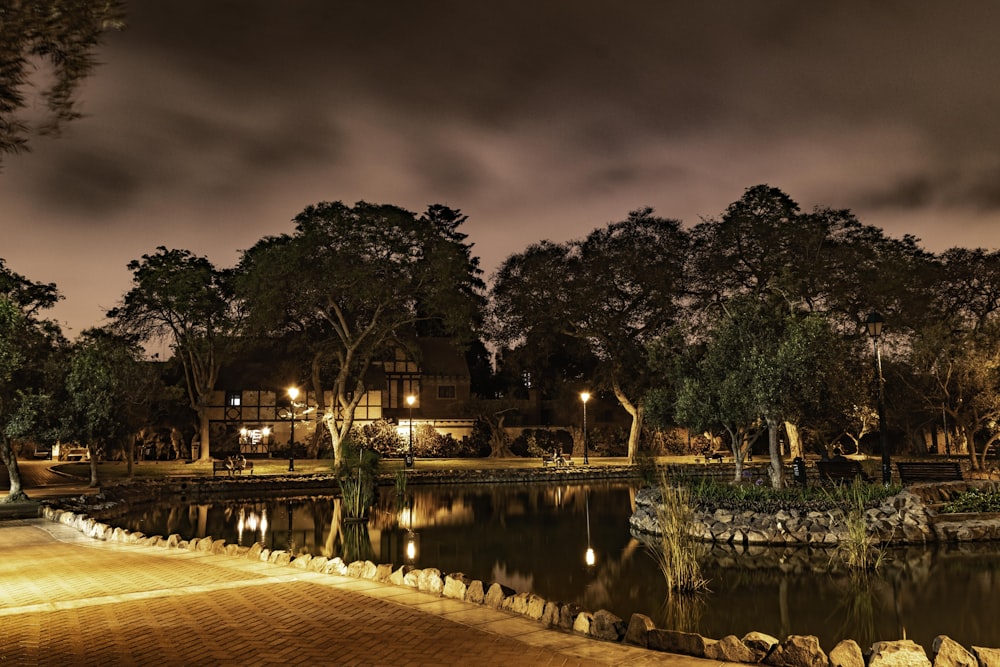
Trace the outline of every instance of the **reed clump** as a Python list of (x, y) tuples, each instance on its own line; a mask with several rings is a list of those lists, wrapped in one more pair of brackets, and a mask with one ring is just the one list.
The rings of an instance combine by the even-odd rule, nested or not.
[(695, 538), (689, 533), (689, 526), (693, 517), (693, 510), (691, 506), (691, 492), (689, 487), (673, 485), (664, 475), (659, 478), (660, 501), (657, 511), (660, 533), (650, 550), (662, 573), (669, 593), (692, 593), (706, 589), (708, 582), (702, 575), (701, 569), (697, 556), (697, 546)]

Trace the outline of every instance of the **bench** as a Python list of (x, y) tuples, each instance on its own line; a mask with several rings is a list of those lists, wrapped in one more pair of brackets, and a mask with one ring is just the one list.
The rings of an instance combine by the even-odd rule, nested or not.
[(860, 461), (848, 459), (842, 460), (821, 460), (817, 461), (817, 467), (821, 481), (837, 483), (852, 482), (859, 479), (866, 482), (871, 480), (865, 472)]
[(920, 461), (918, 462), (897, 462), (897, 468), (902, 484), (906, 485), (915, 482), (954, 481), (962, 481), (963, 477), (960, 464), (952, 461)]
[(562, 454), (561, 457), (556, 457), (550, 456), (542, 457), (542, 463), (543, 467), (547, 467), (549, 464), (557, 467), (564, 466), (568, 466), (572, 465), (572, 459), (570, 455)]
[(232, 476), (235, 474), (242, 474), (245, 470), (252, 474), (253, 472), (253, 461), (245, 461), (240, 464), (235, 465), (227, 461), (212, 460), (212, 467), (213, 477), (215, 477), (217, 472), (226, 472), (228, 476)]

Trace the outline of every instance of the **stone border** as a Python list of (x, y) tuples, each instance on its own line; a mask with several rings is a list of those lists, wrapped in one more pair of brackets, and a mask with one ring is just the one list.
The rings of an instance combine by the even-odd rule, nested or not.
[(296, 556), (285, 550), (270, 550), (258, 542), (248, 547), (206, 537), (183, 541), (178, 534), (150, 536), (107, 525), (88, 516), (46, 505), (42, 511), (42, 518), (75, 528), (91, 539), (172, 549), (180, 549), (259, 561), (321, 573), (340, 575), (411, 588), (425, 593), (485, 606), (532, 618), (547, 626), (606, 641), (621, 642), (655, 651), (674, 653), (726, 662), (760, 663), (774, 667), (985, 667), (1000, 667), (1000, 649), (973, 646), (970, 651), (943, 634), (935, 638), (930, 660), (922, 647), (909, 640), (875, 642), (866, 656), (854, 640), (842, 640), (827, 655), (815, 636), (791, 635), (783, 641), (764, 633), (752, 632), (741, 638), (730, 635), (716, 641), (697, 634), (656, 628), (649, 616), (633, 613), (628, 623), (604, 609), (593, 613), (581, 609), (578, 605), (549, 601), (530, 593), (519, 593), (496, 582), (488, 586), (461, 573), (443, 574), (436, 568), (418, 569), (403, 565), (396, 569), (390, 564), (376, 564), (369, 560), (346, 563), (341, 559), (307, 554)]

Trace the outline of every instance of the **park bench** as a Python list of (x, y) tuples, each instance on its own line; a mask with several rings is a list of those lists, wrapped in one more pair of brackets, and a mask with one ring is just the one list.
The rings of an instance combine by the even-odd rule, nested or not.
[(552, 465), (556, 467), (572, 465), (572, 459), (570, 455), (566, 454), (557, 457), (553, 456), (548, 456), (542, 457), (542, 463), (543, 467), (547, 467), (548, 465)]
[(842, 460), (821, 460), (817, 461), (817, 467), (821, 481), (837, 483), (852, 482), (859, 479), (862, 481), (871, 481), (865, 472), (860, 461), (848, 459)]
[(213, 460), (212, 464), (213, 468), (213, 477), (215, 477), (217, 472), (225, 472), (230, 476), (237, 474), (241, 474), (245, 471), (249, 471), (251, 475), (253, 472), (253, 461), (248, 460), (238, 463), (227, 461)]
[(963, 477), (960, 464), (952, 461), (915, 461), (911, 462), (897, 462), (897, 470), (903, 485), (918, 482), (947, 481), (962, 481)]

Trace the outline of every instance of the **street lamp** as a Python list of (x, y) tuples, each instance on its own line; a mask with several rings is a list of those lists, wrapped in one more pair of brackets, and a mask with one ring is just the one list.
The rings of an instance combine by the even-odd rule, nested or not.
[(291, 387), (286, 391), (291, 400), (290, 411), (290, 435), (289, 458), (289, 463), (288, 472), (294, 471), (294, 446), (295, 444), (294, 431), (296, 416), (296, 405), (295, 401), (300, 391), (295, 387)]
[(413, 432), (412, 411), (416, 398), (413, 394), (406, 396), (406, 402), (409, 408), (409, 443), (405, 459), (405, 467), (412, 468), (414, 464), (413, 447)]
[(885, 321), (882, 315), (872, 310), (866, 320), (866, 329), (873, 343), (875, 369), (877, 384), (877, 403), (881, 449), (882, 480), (884, 485), (889, 485), (891, 481), (890, 457), (887, 439), (884, 404), (884, 379), (882, 370), (879, 340), (881, 336)]
[(587, 392), (582, 392), (580, 396), (583, 403), (583, 433), (584, 455), (584, 464), (589, 466), (588, 450), (587, 427), (587, 403), (590, 398), (590, 394)]

